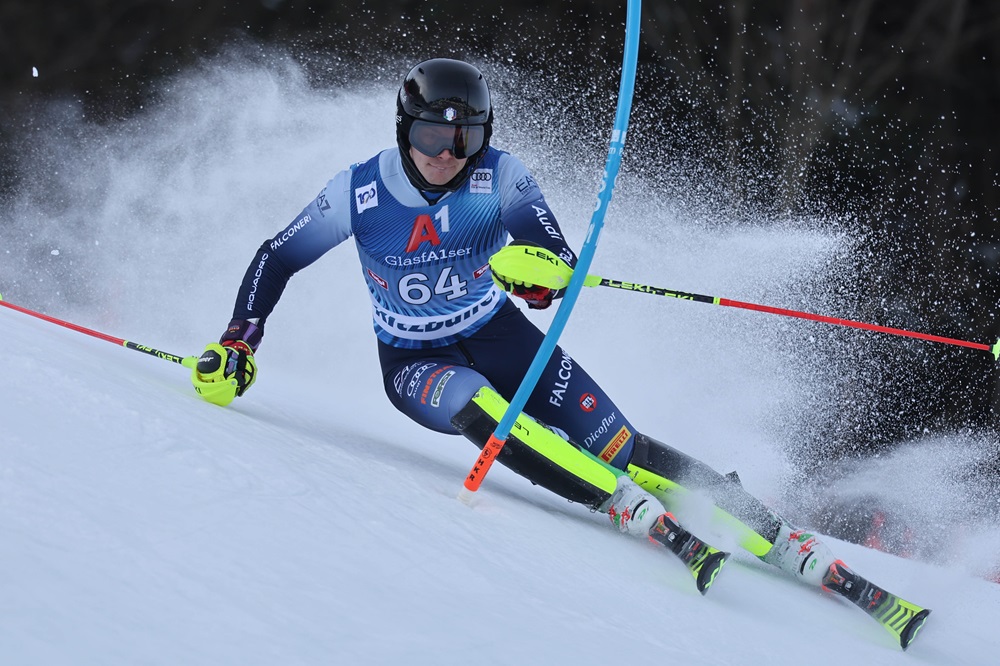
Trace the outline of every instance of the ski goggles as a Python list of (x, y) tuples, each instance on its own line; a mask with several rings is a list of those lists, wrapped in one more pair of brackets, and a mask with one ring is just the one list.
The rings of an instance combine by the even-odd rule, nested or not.
[(485, 139), (485, 128), (481, 125), (447, 125), (414, 119), (411, 125), (408, 136), (411, 145), (423, 154), (433, 158), (438, 155), (444, 150), (449, 150), (457, 159), (465, 159), (477, 153), (482, 149)]

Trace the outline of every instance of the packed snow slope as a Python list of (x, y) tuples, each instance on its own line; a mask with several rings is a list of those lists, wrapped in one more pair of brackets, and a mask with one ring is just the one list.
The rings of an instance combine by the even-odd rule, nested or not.
[[(562, 501), (498, 467), (469, 507), (456, 498), (475, 451), (466, 441), (418, 431), (395, 417), (375, 389), (373, 359), (327, 357), (311, 373), (286, 368), (267, 353), (258, 387), (228, 409), (203, 403), (188, 387), (185, 369), (0, 308), (2, 433), (0, 451), (0, 570), (3, 578), (0, 654), (8, 664), (606, 664), (678, 659), (701, 664), (991, 664), (1000, 648), (1000, 586), (955, 571), (838, 542), (832, 545), (853, 567), (898, 594), (934, 609), (925, 629), (905, 654), (889, 634), (849, 603), (805, 587), (744, 556), (730, 563), (707, 596), (701, 598), (683, 566), (659, 548), (614, 532), (603, 517)], [(331, 366), (341, 380), (325, 382)]]
[[(836, 541), (831, 545), (855, 570), (934, 613), (905, 654), (890, 634), (846, 601), (800, 585), (739, 552), (704, 598), (683, 566), (656, 546), (614, 533), (605, 517), (568, 503), (497, 466), (469, 506), (456, 498), (477, 450), (465, 440), (424, 431), (393, 411), (382, 391), (366, 296), (352, 248), (345, 244), (293, 279), (271, 320), (258, 358), (260, 379), (247, 395), (225, 409), (200, 401), (181, 367), (0, 307), (0, 663), (21, 665), (606, 664), (992, 664), (1000, 650), (1000, 588), (959, 567), (921, 563)], [(392, 144), (394, 76), (375, 85), (326, 93), (310, 88), (292, 64), (242, 65), (231, 61), (173, 80), (144, 115), (117, 125), (90, 125), (66, 108), (49, 109), (18, 198), (3, 209), (0, 292), (9, 301), (171, 353), (197, 355), (227, 324), (237, 284), (258, 245), (293, 217), (336, 170)], [(781, 440), (809, 392), (826, 391), (809, 363), (808, 347), (823, 339), (760, 315), (595, 288), (583, 293), (562, 342), (603, 383), (638, 427), (695, 455), (722, 472), (737, 468), (747, 489), (768, 501), (781, 501), (789, 470)], [(593, 271), (610, 277), (795, 307), (796, 287), (839, 250), (840, 238), (809, 230), (761, 224), (729, 229), (704, 223), (686, 207), (673, 208), (633, 174), (622, 173)], [(575, 245), (581, 245), (604, 156), (583, 157), (558, 143), (538, 144), (508, 110), (499, 114), (496, 145), (515, 149), (535, 172)], [(901, 490), (910, 483), (904, 468), (885, 480)], [(703, 506), (680, 517), (698, 523)], [(728, 534), (710, 535), (727, 548)], [(542, 327), (551, 315), (532, 313)]]

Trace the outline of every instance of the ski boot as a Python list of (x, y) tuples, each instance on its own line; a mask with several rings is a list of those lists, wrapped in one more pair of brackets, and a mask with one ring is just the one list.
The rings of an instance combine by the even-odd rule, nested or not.
[(679, 557), (694, 577), (698, 591), (704, 595), (712, 584), (730, 555), (711, 546), (682, 528), (674, 516), (665, 510), (661, 502), (637, 485), (627, 476), (618, 477), (618, 486), (611, 497), (599, 510), (609, 515), (612, 522), (621, 532), (639, 536), (646, 536), (652, 541), (662, 545)]

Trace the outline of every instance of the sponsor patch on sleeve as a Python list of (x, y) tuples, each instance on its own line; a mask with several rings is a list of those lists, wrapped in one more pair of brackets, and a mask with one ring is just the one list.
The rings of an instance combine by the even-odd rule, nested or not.
[(357, 211), (359, 214), (368, 208), (372, 208), (378, 206), (378, 199), (377, 184), (375, 180), (370, 183), (355, 189), (354, 195)]

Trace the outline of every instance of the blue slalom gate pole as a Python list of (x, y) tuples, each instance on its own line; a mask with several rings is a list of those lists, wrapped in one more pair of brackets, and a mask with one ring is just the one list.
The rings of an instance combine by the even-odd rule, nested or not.
[(581, 291), (596, 250), (619, 170), (625, 142), (634, 90), (640, 31), (641, 0), (628, 0), (622, 71), (616, 113), (605, 167), (597, 202), (584, 243), (578, 257), (578, 261), (557, 312), (531, 364), (507, 409), (463, 484), (470, 493), (477, 491), (493, 462), (502, 449), (517, 417), (521, 412), (551, 356), (564, 329)]

